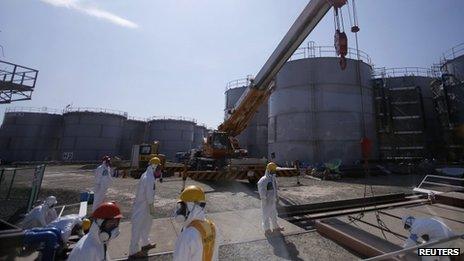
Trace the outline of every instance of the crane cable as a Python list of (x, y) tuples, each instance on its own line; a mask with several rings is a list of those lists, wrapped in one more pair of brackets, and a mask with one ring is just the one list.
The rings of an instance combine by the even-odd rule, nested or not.
[[(358, 20), (357, 16), (355, 0), (352, 0), (352, 6), (353, 16), (351, 16), (349, 5), (349, 1), (347, 2), (348, 6), (348, 11), (351, 24), (351, 32), (353, 32), (355, 36), (355, 43), (357, 59), (357, 64), (356, 68), (357, 74), (357, 83), (359, 84), (361, 95), (361, 114), (362, 136), (366, 138), (366, 126), (364, 116), (364, 97), (363, 90), (361, 82), (361, 75), (360, 68), (361, 60), (359, 46), (358, 37), (357, 33), (359, 32)], [(375, 215), (378, 226), (384, 238), (387, 240), (386, 236), (385, 231), (393, 235), (398, 238), (403, 239), (399, 237), (389, 229), (385, 222), (382, 220), (380, 211), (376, 209)], [(368, 184), (369, 183), (369, 185), (371, 196), (375, 196), (375, 195), (372, 183), (366, 182), (364, 188), (364, 194), (363, 196), (365, 201), (367, 196)], [(364, 161), (364, 169), (365, 177), (368, 178), (370, 177), (370, 171), (368, 163), (368, 158), (366, 157)], [(349, 217), (350, 223), (363, 218), (365, 210), (365, 205), (359, 214), (355, 217)]]

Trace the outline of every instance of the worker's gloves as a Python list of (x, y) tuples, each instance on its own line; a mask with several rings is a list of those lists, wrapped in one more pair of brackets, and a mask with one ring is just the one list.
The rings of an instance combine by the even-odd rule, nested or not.
[(155, 217), (155, 208), (153, 204), (149, 204), (150, 215), (153, 217)]

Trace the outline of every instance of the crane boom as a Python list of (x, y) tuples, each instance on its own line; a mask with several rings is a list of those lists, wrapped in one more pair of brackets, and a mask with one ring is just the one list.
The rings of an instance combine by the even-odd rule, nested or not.
[(219, 131), (225, 132), (232, 136), (237, 136), (243, 131), (261, 104), (263, 104), (269, 97), (275, 85), (274, 78), (291, 56), (325, 15), (335, 2), (344, 2), (347, 0), (311, 0), (299, 16), (256, 76), (254, 80), (247, 88), (235, 105), (235, 108), (230, 117), (223, 122), (218, 128)]

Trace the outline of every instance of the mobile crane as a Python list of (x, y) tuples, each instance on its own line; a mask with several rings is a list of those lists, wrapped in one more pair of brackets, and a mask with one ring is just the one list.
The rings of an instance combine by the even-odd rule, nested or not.
[[(184, 177), (188, 176), (194, 179), (218, 179), (222, 178), (239, 179), (247, 178), (254, 184), (264, 172), (265, 161), (261, 162), (257, 159), (246, 158), (246, 151), (241, 149), (236, 138), (245, 129), (260, 105), (266, 102), (275, 87), (274, 78), (291, 56), (330, 9), (334, 7), (336, 21), (337, 21), (340, 8), (347, 3), (347, 0), (311, 0), (299, 16), (261, 69), (237, 102), (229, 117), (216, 130), (209, 133), (202, 150), (192, 155), (189, 170), (184, 173)], [(346, 66), (347, 38), (345, 33), (340, 31), (340, 27), (336, 22), (335, 44), (337, 52), (340, 56), (340, 65), (343, 70)], [(279, 172), (278, 175), (298, 175), (297, 168)]]

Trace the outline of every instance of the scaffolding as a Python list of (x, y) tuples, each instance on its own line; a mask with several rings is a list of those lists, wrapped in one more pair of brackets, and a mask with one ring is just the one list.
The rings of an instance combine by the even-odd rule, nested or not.
[(0, 104), (6, 104), (15, 101), (30, 100), (35, 86), (38, 73), (38, 70), (33, 69), (15, 64), (8, 62), (0, 60)]
[(377, 133), (379, 140), (380, 157), (384, 160), (403, 161), (415, 161), (423, 159), (426, 155), (425, 122), (424, 110), (421, 91), (420, 87), (411, 85), (406, 82), (401, 86), (390, 87), (387, 82), (389, 78), (378, 78), (374, 80), (374, 89)]
[(450, 74), (443, 74), (440, 80), (434, 81), (431, 85), (432, 96), (437, 114), (443, 131), (444, 146), (447, 152), (447, 158), (454, 161), (464, 160), (464, 86), (464, 82), (458, 80), (457, 78)]

